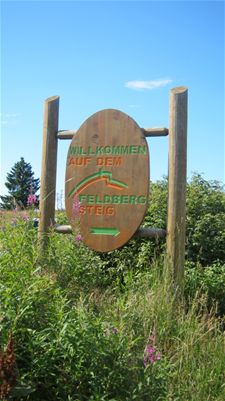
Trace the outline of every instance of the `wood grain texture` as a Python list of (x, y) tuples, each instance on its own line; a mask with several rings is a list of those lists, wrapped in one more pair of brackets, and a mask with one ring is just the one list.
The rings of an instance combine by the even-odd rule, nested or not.
[[(141, 129), (133, 119), (118, 110), (108, 109), (99, 112), (87, 119), (74, 136), (69, 149), (67, 160), (65, 192), (66, 200), (66, 210), (69, 221), (75, 232), (80, 231), (85, 244), (96, 251), (105, 252), (118, 248), (125, 244), (135, 233), (143, 220), (147, 207), (149, 188), (149, 158), (147, 142)], [(82, 203), (79, 210), (79, 216), (75, 216), (73, 209), (74, 200)]]
[(169, 176), (168, 199), (167, 243), (167, 253), (173, 269), (175, 284), (182, 293), (184, 270), (185, 244), (185, 228), (186, 206), (186, 175), (187, 153), (187, 108), (188, 90), (184, 87), (171, 89), (170, 96), (170, 110), (169, 141)]
[(61, 234), (69, 234), (73, 233), (72, 226), (70, 225), (55, 225), (54, 227), (54, 231)]
[[(145, 136), (148, 137), (154, 137), (167, 136), (169, 132), (167, 128), (142, 128), (142, 130)], [(73, 139), (73, 136), (77, 134), (75, 133), (78, 131), (68, 130), (59, 130), (57, 134), (58, 139), (66, 140)]]
[(158, 228), (150, 227), (141, 227), (136, 231), (135, 236), (142, 238), (165, 238), (166, 236), (166, 230)]
[(169, 132), (168, 128), (164, 128), (166, 127), (162, 128), (142, 128), (142, 130), (145, 136), (148, 137), (159, 137), (163, 136), (163, 137), (168, 135), (169, 133)]
[[(166, 230), (158, 228), (142, 227), (141, 227), (134, 233), (135, 237), (146, 238), (164, 238), (166, 235)], [(70, 234), (73, 232), (72, 227), (71, 225), (57, 225), (54, 227), (54, 231), (61, 234)]]
[(43, 134), (42, 157), (41, 175), (40, 196), (40, 209), (39, 232), (39, 240), (42, 241), (44, 246), (46, 235), (51, 224), (54, 224), (55, 208), (56, 171), (57, 165), (57, 139), (58, 125), (59, 103), (59, 96), (55, 96), (50, 98), (46, 99), (44, 106), (44, 115)]

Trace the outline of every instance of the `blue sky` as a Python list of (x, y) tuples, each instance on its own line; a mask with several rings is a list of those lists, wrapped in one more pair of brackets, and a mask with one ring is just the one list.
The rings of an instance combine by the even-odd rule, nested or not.
[[(1, 193), (7, 193), (4, 185), (6, 174), (22, 155), (32, 166), (36, 177), (40, 176), (42, 137), (43, 101), (47, 98), (54, 95), (60, 95), (60, 108), (59, 129), (77, 129), (87, 117), (99, 110), (107, 108), (116, 108), (130, 115), (142, 127), (168, 127), (169, 97), (169, 89), (178, 86), (187, 86), (189, 91), (188, 146), (188, 178), (194, 172), (204, 173), (205, 179), (214, 179), (224, 182), (224, 2), (218, 1), (56, 1), (3, 1), (1, 5), (2, 9), (1, 62)], [(168, 156), (168, 138), (163, 138), (148, 139), (151, 161), (151, 179), (154, 181), (167, 174)], [(69, 141), (60, 141), (58, 156), (57, 193), (64, 189), (65, 164)]]

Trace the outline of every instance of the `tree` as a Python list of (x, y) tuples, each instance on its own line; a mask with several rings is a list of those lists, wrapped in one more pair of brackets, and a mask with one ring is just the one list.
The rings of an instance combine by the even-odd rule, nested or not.
[(18, 206), (22, 208), (27, 208), (27, 202), (29, 194), (34, 194), (38, 191), (39, 187), (39, 179), (34, 179), (34, 173), (30, 164), (31, 163), (26, 163), (23, 157), (21, 157), (20, 161), (14, 164), (11, 170), (6, 177), (7, 181), (6, 181), (5, 185), (8, 189), (9, 195), (4, 196), (0, 196), (1, 201), (0, 205), (2, 209), (12, 209)]

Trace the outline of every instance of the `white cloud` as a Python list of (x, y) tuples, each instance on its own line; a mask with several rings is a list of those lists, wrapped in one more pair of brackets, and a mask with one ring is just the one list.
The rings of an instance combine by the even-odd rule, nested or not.
[(5, 117), (8, 118), (13, 118), (21, 116), (20, 115), (20, 113), (9, 113), (5, 114)]
[(166, 86), (167, 85), (173, 81), (170, 79), (155, 79), (157, 80), (143, 81), (139, 80), (129, 81), (125, 83), (125, 87), (136, 90), (147, 89), (145, 90), (150, 90)]
[(18, 124), (19, 120), (19, 119), (21, 115), (20, 113), (1, 113), (0, 117), (1, 119), (1, 125), (6, 125), (11, 124), (13, 125)]
[(138, 108), (141, 106), (134, 104), (129, 104), (128, 107), (131, 108)]

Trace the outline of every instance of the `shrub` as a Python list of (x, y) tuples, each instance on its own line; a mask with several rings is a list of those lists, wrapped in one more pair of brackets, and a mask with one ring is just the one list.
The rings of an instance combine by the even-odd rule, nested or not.
[[(219, 262), (223, 264), (225, 259), (225, 197), (224, 188), (218, 181), (208, 181), (198, 174), (194, 174), (187, 186), (187, 199), (186, 222), (186, 256), (189, 261), (198, 262), (203, 266), (207, 266), (212, 263)], [(149, 207), (144, 224), (153, 227), (166, 228), (167, 204), (167, 180), (164, 179), (150, 185), (151, 190)], [(148, 246), (151, 250), (152, 255), (158, 256), (164, 250), (163, 241), (158, 241), (150, 240)]]
[(216, 181), (206, 181), (199, 175), (194, 175), (190, 183), (187, 188), (187, 258), (195, 262), (199, 262), (203, 265), (206, 266), (217, 261), (224, 262), (225, 258), (225, 197), (224, 188)]
[[(12, 388), (7, 396), (9, 400), (42, 401), (171, 401), (222, 401), (224, 388), (223, 373), (225, 368), (223, 353), (224, 342), (222, 333), (223, 321), (218, 315), (224, 312), (225, 270), (221, 260), (223, 256), (222, 241), (223, 224), (213, 247), (218, 261), (207, 266), (206, 261), (211, 257), (208, 249), (193, 247), (194, 234), (200, 244), (203, 231), (208, 229), (210, 211), (213, 203), (211, 196), (215, 198), (216, 209), (215, 216), (223, 214), (223, 195), (220, 189), (206, 187), (206, 195), (200, 198), (198, 181), (195, 199), (194, 195), (188, 206), (191, 211), (189, 224), (198, 223), (198, 214), (194, 215), (194, 207), (198, 208), (203, 221), (207, 220), (198, 230), (188, 231), (189, 251), (192, 255), (185, 269), (185, 299), (177, 303), (170, 271), (164, 262), (163, 257), (154, 259), (154, 255), (163, 254), (163, 244), (144, 240), (132, 241), (122, 248), (106, 255), (90, 251), (79, 241), (75, 240), (73, 235), (61, 236), (52, 232), (49, 237), (49, 252), (41, 264), (37, 257), (37, 233), (30, 222), (19, 219), (12, 225), (5, 225), (0, 232), (1, 241), (0, 252), (1, 297), (0, 312), (1, 347), (0, 364), (4, 364), (4, 369), (0, 369), (0, 391), (6, 388), (5, 377)], [(151, 204), (145, 224), (164, 227), (166, 212), (166, 185), (165, 180), (163, 185), (152, 187), (152, 199), (159, 199)], [(208, 208), (203, 207), (203, 197), (206, 196)], [(11, 364), (4, 363), (10, 354)], [(205, 265), (193, 261), (202, 260)], [(220, 224), (217, 218), (215, 225)]]
[(187, 262), (185, 266), (185, 293), (186, 299), (193, 298), (197, 291), (203, 293), (207, 294), (207, 303), (209, 311), (213, 306), (217, 305), (217, 313), (222, 316), (225, 314), (225, 265), (221, 265), (220, 263), (215, 263), (209, 266), (203, 267), (199, 264), (195, 264), (192, 262)]

